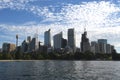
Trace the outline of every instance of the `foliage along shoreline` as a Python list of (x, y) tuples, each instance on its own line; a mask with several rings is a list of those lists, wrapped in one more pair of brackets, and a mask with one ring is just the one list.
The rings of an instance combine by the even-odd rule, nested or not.
[(115, 49), (112, 53), (113, 54), (107, 54), (97, 53), (95, 54), (89, 51), (87, 51), (84, 53), (79, 52), (73, 53), (68, 53), (70, 54), (64, 53), (65, 54), (52, 52), (50, 53), (41, 53), (37, 52), (31, 53), (22, 53), (18, 52), (14, 53), (0, 53), (0, 60), (19, 60), (17, 61), (22, 60), (74, 60), (78, 61), (76, 60), (83, 61), (109, 61), (116, 60), (120, 60), (120, 54), (116, 53)]

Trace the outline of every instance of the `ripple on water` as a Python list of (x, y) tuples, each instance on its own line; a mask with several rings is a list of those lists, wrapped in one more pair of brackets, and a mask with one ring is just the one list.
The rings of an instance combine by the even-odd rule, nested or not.
[(46, 61), (42, 60), (44, 61), (32, 61), (26, 62), (28, 61), (12, 62), (0, 62), (0, 80), (120, 80), (120, 63), (118, 60), (117, 62), (113, 61), (54, 61), (50, 60)]

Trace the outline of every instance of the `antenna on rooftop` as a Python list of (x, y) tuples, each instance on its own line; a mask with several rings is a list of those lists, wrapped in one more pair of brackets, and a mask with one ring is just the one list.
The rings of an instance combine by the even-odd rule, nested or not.
[(84, 32), (86, 32), (86, 27), (84, 27)]
[(86, 24), (85, 22), (84, 31), (85, 33), (86, 31)]

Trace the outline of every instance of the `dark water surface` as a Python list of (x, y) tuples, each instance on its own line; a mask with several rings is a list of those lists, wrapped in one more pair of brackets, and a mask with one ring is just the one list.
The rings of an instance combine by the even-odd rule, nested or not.
[(46, 61), (42, 60), (44, 61), (22, 61), (4, 62), (0, 62), (0, 80), (120, 80), (120, 62), (118, 61), (54, 61), (50, 60)]

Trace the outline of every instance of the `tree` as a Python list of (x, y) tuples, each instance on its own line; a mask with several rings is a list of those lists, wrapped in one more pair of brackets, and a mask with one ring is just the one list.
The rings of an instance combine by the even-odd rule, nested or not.
[(87, 60), (91, 60), (95, 59), (95, 57), (94, 53), (90, 52), (91, 51), (86, 51), (84, 54), (85, 59)]
[(3, 53), (2, 55), (2, 59), (8, 60), (12, 59), (12, 57), (10, 53)]
[(114, 60), (118, 60), (119, 59), (119, 55), (117, 53), (115, 49), (112, 51), (112, 59)]

